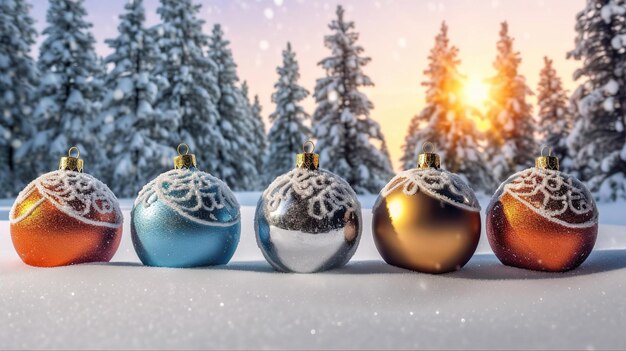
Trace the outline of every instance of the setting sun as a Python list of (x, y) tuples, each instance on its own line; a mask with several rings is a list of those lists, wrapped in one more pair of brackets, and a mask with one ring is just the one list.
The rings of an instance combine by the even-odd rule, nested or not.
[(470, 105), (478, 109), (482, 109), (489, 96), (489, 88), (487, 84), (482, 80), (474, 78), (470, 78), (466, 80), (463, 86), (462, 95), (465, 102)]
[[(489, 98), (489, 85), (482, 80), (475, 78), (469, 78), (464, 83), (462, 90), (462, 96), (465, 103), (483, 112), (486, 103)], [(488, 120), (480, 116), (474, 116), (477, 129), (482, 132), (490, 128), (491, 124)]]

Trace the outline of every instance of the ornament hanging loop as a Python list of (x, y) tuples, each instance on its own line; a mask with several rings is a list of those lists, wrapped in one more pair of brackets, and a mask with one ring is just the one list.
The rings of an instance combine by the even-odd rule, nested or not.
[(427, 141), (422, 144), (422, 153), (434, 153), (435, 151), (435, 146), (432, 142), (428, 141)]
[[(68, 149), (68, 156), (62, 157), (59, 162), (59, 170), (72, 171), (79, 172), (83, 172), (83, 160), (79, 158), (80, 154), (80, 150), (77, 146), (73, 146)], [(75, 150), (75, 156), (72, 155)]]
[(548, 151), (548, 155), (546, 156), (552, 156), (553, 148), (550, 146), (544, 144), (541, 149), (540, 154), (543, 158), (544, 154), (544, 151), (547, 147)]
[[(319, 155), (314, 152), (315, 148), (315, 144), (311, 140), (307, 140), (302, 146), (303, 153), (296, 154), (296, 167), (299, 168), (311, 170), (317, 170), (319, 167)], [(307, 145), (311, 145), (311, 151), (309, 152), (306, 151)]]
[[(178, 155), (188, 155), (190, 150), (188, 145), (186, 143), (182, 143), (177, 146), (177, 151)], [(181, 148), (184, 148), (184, 153), (181, 152)]]
[[(174, 157), (174, 169), (182, 169), (186, 168), (187, 169), (196, 167), (196, 158), (194, 154), (189, 154), (190, 148), (186, 143), (182, 143), (177, 146), (177, 150), (178, 156)], [(185, 151), (181, 153), (181, 149)]]
[(435, 151), (435, 146), (431, 141), (427, 141), (422, 144), (422, 152), (418, 156), (417, 168), (422, 169), (432, 168), (439, 169), (440, 167), (440, 159), (439, 155)]
[[(73, 146), (69, 148), (68, 152), (68, 156), (70, 157), (79, 158), (80, 156), (80, 149), (78, 147), (74, 146)], [(76, 151), (76, 156), (72, 156), (72, 151)]]
[[(558, 158), (552, 155), (553, 148), (547, 145), (543, 145), (540, 152), (540, 157), (535, 158), (535, 167), (541, 169), (559, 171), (559, 162)], [(544, 157), (544, 151), (547, 147), (548, 151), (548, 155)]]
[[(310, 140), (308, 140), (302, 145), (302, 149), (304, 153), (314, 153), (315, 148), (315, 144)], [(311, 146), (310, 151), (307, 151), (307, 145), (309, 145)]]

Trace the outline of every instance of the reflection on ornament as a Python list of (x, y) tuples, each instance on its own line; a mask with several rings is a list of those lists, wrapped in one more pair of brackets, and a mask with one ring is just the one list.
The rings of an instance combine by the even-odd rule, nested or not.
[(495, 193), (487, 210), (487, 234), (492, 249), (501, 262), (507, 265), (534, 270), (551, 271), (565, 271), (578, 267), (591, 253), (596, 240), (598, 228), (598, 212), (594, 201), (588, 190), (576, 179), (558, 170), (558, 158), (550, 156), (542, 156), (536, 159), (536, 167), (519, 172), (505, 181)]
[[(79, 157), (78, 149), (73, 147), (68, 157), (63, 157), (60, 162), (60, 169), (43, 175), (31, 182), (18, 196), (10, 212), (11, 232), (13, 242), (16, 250), (24, 262), (30, 265), (48, 267), (100, 261), (109, 261), (115, 253), (121, 240), (123, 218), (116, 198), (106, 185), (90, 175), (82, 173), (83, 162)], [(73, 149), (77, 152), (75, 157), (71, 156)]]
[(359, 241), (362, 228), (360, 205), (354, 192), (347, 182), (331, 172), (319, 168), (319, 156), (311, 151), (297, 155), (295, 169), (279, 177), (266, 189), (258, 203), (255, 218), (255, 228), (258, 245), (268, 262), (278, 271), (304, 273), (317, 272), (340, 267), (346, 264), (355, 252)]
[(476, 249), (480, 236), (480, 207), (472, 190), (456, 175), (439, 169), (439, 156), (431, 152), (423, 152), (418, 159), (418, 168), (402, 172), (392, 179), (382, 190), (373, 208), (373, 233), (376, 246), (384, 260), (391, 265), (427, 273), (443, 273), (459, 269), (469, 261)]
[[(140, 192), (135, 202), (132, 213), (131, 232), (134, 247), (141, 261), (146, 265), (170, 267), (191, 267), (226, 264), (234, 254), (240, 238), (240, 218), (239, 205), (232, 192), (225, 183), (213, 176), (197, 169), (194, 154), (188, 154), (187, 144), (181, 144), (178, 149), (179, 155), (174, 159), (175, 169), (165, 172), (147, 184)], [(180, 147), (185, 147), (186, 151), (181, 155)]]

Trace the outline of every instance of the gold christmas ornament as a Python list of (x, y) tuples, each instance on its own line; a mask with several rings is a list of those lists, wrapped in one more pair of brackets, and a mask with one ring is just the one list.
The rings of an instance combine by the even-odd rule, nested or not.
[(479, 241), (481, 225), (480, 216), (480, 207), (474, 193), (459, 176), (440, 169), (440, 156), (434, 152), (432, 143), (424, 143), (423, 152), (419, 155), (417, 168), (402, 172), (392, 179), (382, 190), (373, 208), (373, 233), (376, 246), (383, 259), (391, 265), (426, 273), (443, 273), (457, 270), (467, 263), (475, 251)]

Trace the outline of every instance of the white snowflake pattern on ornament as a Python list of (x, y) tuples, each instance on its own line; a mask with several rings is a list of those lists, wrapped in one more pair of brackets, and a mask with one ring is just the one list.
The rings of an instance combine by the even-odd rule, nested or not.
[[(10, 212), (10, 224), (18, 223), (27, 217), (45, 201), (49, 201), (60, 211), (75, 219), (88, 224), (113, 228), (118, 228), (123, 222), (122, 214), (116, 197), (106, 185), (91, 175), (79, 172), (63, 170), (58, 170), (42, 175), (34, 180), (20, 192)], [(42, 196), (29, 210), (19, 217), (15, 217), (15, 209), (36, 191)], [(115, 222), (105, 222), (92, 219), (92, 213), (103, 215), (115, 213)]]
[[(135, 201), (135, 206), (142, 203), (147, 207), (159, 200), (183, 217), (204, 225), (225, 227), (233, 225), (240, 220), (238, 212), (230, 222), (219, 222), (214, 212), (228, 205), (239, 209), (239, 205), (233, 194), (225, 183), (217, 178), (205, 172), (186, 169), (174, 169), (160, 175), (143, 187)], [(194, 215), (200, 211), (208, 211), (211, 221), (207, 221)]]
[(404, 171), (396, 175), (381, 191), (381, 196), (386, 197), (396, 190), (402, 188), (403, 193), (408, 196), (412, 196), (421, 191), (439, 200), (466, 210), (480, 212), (480, 206), (471, 188), (463, 183), (460, 178), (449, 172), (433, 168), (427, 168), (425, 169), (412, 169)]
[(331, 218), (338, 211), (343, 209), (350, 210), (358, 210), (360, 205), (351, 200), (357, 197), (348, 183), (344, 180), (333, 174), (322, 170), (311, 170), (296, 168), (291, 171), (277, 178), (266, 190), (262, 196), (267, 199), (267, 209), (274, 212), (279, 206), (281, 202), (296, 194), (304, 201), (308, 201), (308, 215), (319, 220), (326, 218)]
[(537, 214), (553, 222), (567, 227), (578, 228), (590, 227), (597, 224), (598, 217), (595, 213), (591, 219), (582, 223), (573, 223), (562, 220), (558, 217), (569, 212), (578, 215), (586, 215), (596, 210), (592, 196), (585, 188), (576, 186), (573, 182), (573, 178), (559, 171), (535, 168), (533, 167), (513, 175), (504, 183), (502, 196), (508, 194), (515, 198)]

